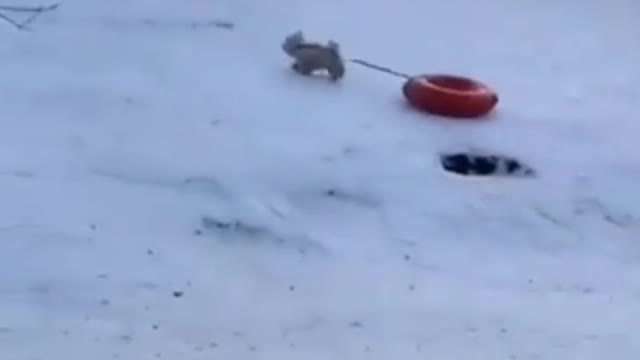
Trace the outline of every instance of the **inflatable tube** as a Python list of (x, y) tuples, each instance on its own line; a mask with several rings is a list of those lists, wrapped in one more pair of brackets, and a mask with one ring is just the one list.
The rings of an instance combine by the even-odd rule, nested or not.
[(461, 118), (476, 118), (486, 115), (498, 104), (498, 96), (494, 91), (484, 84), (475, 80), (459, 76), (439, 74), (413, 76), (408, 79), (403, 86), (402, 90), (405, 97), (411, 105), (420, 110), (430, 113), (448, 117)]

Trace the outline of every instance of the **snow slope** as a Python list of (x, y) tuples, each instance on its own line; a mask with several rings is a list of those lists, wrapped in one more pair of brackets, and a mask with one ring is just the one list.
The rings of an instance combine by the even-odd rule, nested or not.
[[(577, 359), (639, 359), (640, 348), (640, 209), (638, 144), (640, 50), (637, 1), (474, 0), (326, 0), (321, 3), (298, 0), (79, 0), (65, 2), (57, 12), (40, 17), (31, 33), (1, 27), (0, 64), (2, 117), (0, 126), (0, 360), (151, 359)], [(301, 27), (310, 39), (338, 39), (347, 57), (360, 58), (408, 72), (454, 72), (479, 78), (500, 90), (501, 102), (493, 120), (482, 124), (457, 123), (415, 113), (402, 104), (400, 80), (350, 63), (342, 84), (295, 76), (278, 46), (284, 35)], [(443, 173), (436, 162), (439, 151), (473, 148), (504, 152), (531, 163), (542, 175), (536, 180), (468, 179)], [(234, 29), (204, 26), (212, 19), (234, 22)], [(201, 226), (204, 215), (222, 228)]]

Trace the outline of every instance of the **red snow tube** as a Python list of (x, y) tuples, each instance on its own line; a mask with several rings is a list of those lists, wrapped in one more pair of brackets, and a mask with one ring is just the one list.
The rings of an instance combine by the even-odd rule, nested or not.
[(476, 118), (484, 115), (491, 111), (498, 102), (498, 96), (493, 90), (481, 82), (459, 76), (439, 74), (421, 75), (409, 78), (405, 83), (402, 89), (405, 96), (409, 103), (418, 109), (431, 113), (443, 116), (459, 118)]

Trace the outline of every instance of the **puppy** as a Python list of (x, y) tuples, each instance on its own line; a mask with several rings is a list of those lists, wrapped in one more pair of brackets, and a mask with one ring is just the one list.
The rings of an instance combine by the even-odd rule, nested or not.
[(282, 44), (282, 50), (289, 56), (294, 59), (292, 66), (293, 70), (302, 75), (308, 76), (317, 70), (327, 70), (332, 81), (337, 81), (343, 78), (345, 74), (345, 65), (340, 53), (339, 44), (333, 40), (329, 40), (326, 45), (315, 43), (305, 41), (302, 31), (298, 31), (287, 36)]

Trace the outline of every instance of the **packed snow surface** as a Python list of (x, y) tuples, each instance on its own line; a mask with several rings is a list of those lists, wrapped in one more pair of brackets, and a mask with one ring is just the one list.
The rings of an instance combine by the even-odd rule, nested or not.
[[(640, 360), (640, 144), (640, 53), (639, 2), (630, 0), (446, 0), (327, 0), (320, 2), (297, 0), (75, 0), (37, 18), (25, 32), (2, 22), (0, 49), (0, 196), (0, 360), (204, 359), (333, 360), (382, 359), (491, 360), (495, 359)], [(338, 40), (345, 58), (358, 58), (413, 74), (445, 72), (475, 77), (499, 91), (501, 101), (490, 119), (479, 122), (451, 121), (408, 109), (401, 93), (401, 79), (348, 62), (345, 79), (337, 85), (321, 77), (305, 78), (294, 73), (279, 46), (284, 36), (301, 28), (309, 40)], [(438, 163), (438, 153), (473, 149), (515, 156), (539, 172), (535, 179), (471, 178), (445, 173)]]

